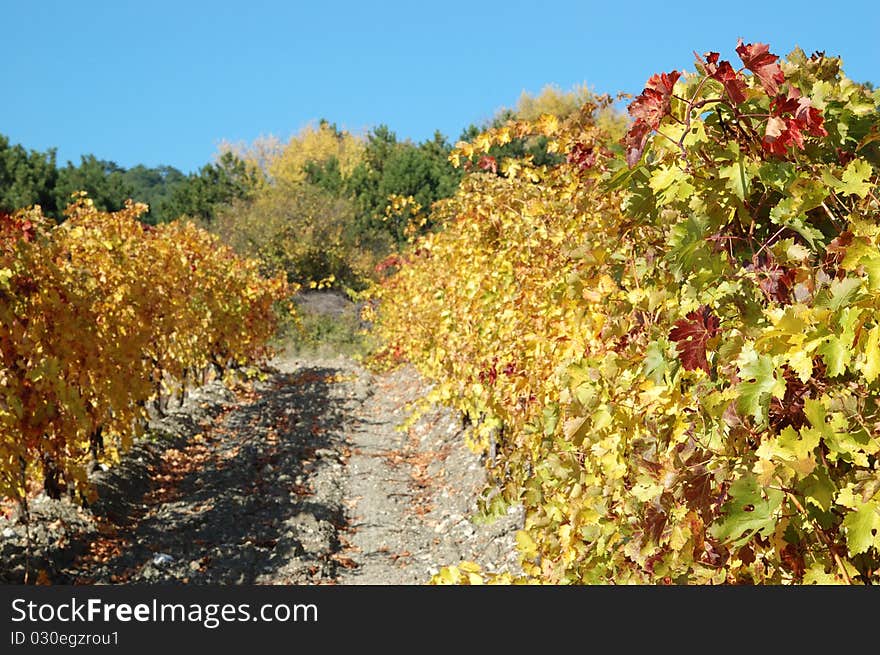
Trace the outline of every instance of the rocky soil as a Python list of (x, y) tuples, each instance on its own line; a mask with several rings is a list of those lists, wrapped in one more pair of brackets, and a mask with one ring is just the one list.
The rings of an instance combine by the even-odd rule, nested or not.
[[(447, 409), (432, 406), (409, 430), (397, 429), (409, 414), (409, 405), (427, 393), (426, 383), (410, 368), (376, 376), (347, 357), (322, 358), (298, 355), (274, 359), (264, 379), (230, 390), (215, 381), (192, 393), (182, 406), (151, 422), (151, 438), (143, 440), (116, 466), (95, 476), (99, 500), (88, 509), (40, 496), (31, 501), (31, 521), (27, 527), (14, 516), (0, 519), (0, 582), (40, 582), (60, 584), (209, 583), (234, 584), (421, 584), (442, 566), (472, 559), (490, 571), (517, 571), (514, 535), (523, 518), (517, 509), (491, 523), (472, 521), (478, 496), (485, 486), (481, 460), (466, 448), (459, 419)], [(27, 531), (30, 535), (30, 559), (27, 555)]]

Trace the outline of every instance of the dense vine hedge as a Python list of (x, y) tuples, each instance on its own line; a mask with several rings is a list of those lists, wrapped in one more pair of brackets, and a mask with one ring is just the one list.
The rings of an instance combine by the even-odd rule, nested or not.
[(80, 195), (67, 210), (66, 222), (57, 225), (37, 208), (0, 216), (0, 486), (0, 495), (25, 501), (28, 481), (42, 479), (48, 492), (57, 494), (62, 485), (88, 496), (87, 468), (93, 461), (111, 462), (130, 446), (146, 417), (146, 403), (196, 378), (210, 365), (220, 371), (264, 357), (277, 323), (276, 305), (291, 293), (284, 278), (261, 278), (256, 261), (241, 259), (211, 235), (189, 223), (171, 223), (153, 228), (137, 220), (147, 206), (130, 203), (121, 212), (98, 212), (89, 198)]
[[(880, 406), (880, 228), (877, 185), (880, 165), (880, 94), (845, 77), (839, 59), (795, 51), (782, 61), (765, 45), (738, 43), (739, 68), (713, 52), (697, 57), (695, 71), (655, 74), (629, 108), (633, 122), (622, 144), (614, 143), (594, 125), (594, 105), (560, 122), (549, 116), (503, 126), (458, 146), (452, 157), (475, 163), (456, 196), (435, 209), (446, 228), (417, 242), (379, 292), (377, 321), (389, 344), (376, 361), (410, 360), (437, 383), (434, 396), (460, 408), (476, 421), (475, 445), (495, 451), (490, 464), (507, 502), (524, 502), (528, 519), (519, 540), (527, 577), (551, 583), (872, 583), (880, 580)], [(495, 161), (487, 156), (489, 148), (526, 134), (543, 135), (565, 162), (539, 168), (526, 160)], [(438, 582), (480, 581), (487, 577), (469, 564), (441, 572)]]

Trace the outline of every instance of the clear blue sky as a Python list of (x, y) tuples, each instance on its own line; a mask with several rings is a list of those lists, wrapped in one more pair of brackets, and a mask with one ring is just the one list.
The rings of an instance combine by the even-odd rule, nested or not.
[(89, 152), (124, 166), (171, 164), (189, 173), (212, 159), (220, 140), (248, 140), (269, 132), (285, 138), (309, 122), (323, 117), (355, 132), (385, 122), (402, 138), (424, 141), (438, 129), (454, 141), (468, 124), (482, 122), (503, 106), (513, 106), (522, 90), (536, 92), (550, 82), (567, 89), (584, 81), (598, 92), (639, 92), (648, 76), (658, 71), (693, 67), (692, 51), (716, 50), (735, 61), (736, 38), (769, 43), (775, 54), (787, 53), (795, 46), (842, 56), (849, 77), (880, 84), (880, 0), (695, 2), (605, 0), (601, 2), (452, 0), (441, 2), (369, 2), (299, 1), (193, 2), (184, 0), (24, 1), (1, 0), (0, 19), (3, 35), (0, 114), (0, 132), (31, 149), (57, 147), (60, 164)]

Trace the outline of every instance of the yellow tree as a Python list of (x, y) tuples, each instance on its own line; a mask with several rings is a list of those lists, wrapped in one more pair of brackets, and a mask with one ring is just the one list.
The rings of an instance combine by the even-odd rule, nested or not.
[(317, 127), (308, 124), (296, 135), (292, 137), (278, 157), (273, 160), (268, 169), (271, 178), (280, 184), (301, 182), (306, 180), (305, 166), (311, 162), (322, 164), (332, 159), (337, 161), (342, 177), (348, 176), (361, 160), (365, 149), (364, 140), (346, 131), (341, 131), (326, 121), (321, 121)]
[(274, 135), (262, 135), (249, 144), (226, 142), (221, 143), (220, 152), (231, 152), (277, 184), (295, 185), (306, 180), (306, 166), (311, 163), (322, 165), (335, 159), (342, 177), (348, 176), (362, 159), (365, 147), (365, 140), (322, 119), (317, 125), (308, 124), (285, 143)]
[(596, 105), (593, 117), (596, 126), (615, 139), (621, 138), (626, 130), (629, 121), (626, 115), (614, 108), (614, 106), (600, 101), (600, 96), (590, 89), (586, 82), (575, 85), (567, 91), (554, 84), (545, 85), (536, 95), (523, 90), (514, 109), (503, 109), (498, 113), (499, 117), (508, 115), (519, 120), (533, 121), (548, 113), (561, 119), (571, 116), (588, 103)]

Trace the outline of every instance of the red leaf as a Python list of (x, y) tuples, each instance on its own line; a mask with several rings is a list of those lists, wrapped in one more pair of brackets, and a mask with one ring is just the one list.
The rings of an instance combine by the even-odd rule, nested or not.
[(720, 325), (720, 319), (714, 315), (708, 306), (704, 305), (696, 310), (689, 312), (684, 319), (677, 320), (669, 334), (669, 340), (677, 342), (676, 347), (685, 370), (693, 370), (700, 368), (709, 373), (709, 366), (706, 354), (706, 345), (709, 340), (718, 334)]
[(788, 304), (791, 300), (791, 295), (796, 279), (796, 273), (795, 269), (784, 267), (776, 263), (771, 254), (765, 252), (753, 258), (752, 263), (746, 266), (746, 270), (755, 272), (759, 279), (759, 287), (767, 299), (783, 304)]
[(483, 170), (490, 171), (497, 174), (497, 161), (495, 157), (487, 155), (483, 155), (480, 159), (478, 163), (479, 168)]
[(9, 249), (13, 247), (15, 242), (19, 240), (26, 242), (30, 242), (36, 237), (37, 231), (37, 226), (28, 219), (18, 215), (14, 216), (4, 212), (0, 212), (0, 239), (2, 239), (4, 249)]
[(642, 93), (629, 105), (628, 110), (630, 114), (635, 120), (633, 124), (623, 140), (626, 151), (627, 162), (630, 167), (634, 166), (640, 159), (649, 135), (651, 131), (658, 128), (663, 117), (669, 113), (671, 105), (671, 97), (674, 85), (681, 74), (676, 70), (669, 73), (654, 74), (648, 81)]
[(802, 97), (797, 100), (797, 108), (794, 113), (795, 119), (801, 128), (805, 130), (810, 134), (814, 136), (827, 136), (827, 132), (824, 127), (824, 118), (820, 110), (811, 106), (811, 100), (807, 97)]
[(809, 396), (809, 387), (798, 378), (790, 368), (784, 366), (785, 393), (782, 399), (774, 397), (770, 400), (769, 411), (769, 423), (777, 432), (789, 426), (799, 429), (806, 423), (807, 418), (804, 412), (805, 402), (804, 396)]
[(850, 245), (851, 245), (854, 239), (853, 233), (848, 230), (844, 230), (828, 244), (823, 262), (823, 267), (830, 275), (835, 276), (838, 268), (842, 262)]
[(648, 124), (641, 120), (637, 120), (632, 125), (623, 140), (623, 144), (626, 150), (626, 160), (629, 167), (632, 168), (640, 160), (649, 135), (653, 129)]
[(580, 142), (576, 142), (567, 155), (567, 162), (572, 164), (583, 170), (593, 167), (596, 162), (597, 155), (595, 146)]
[(769, 45), (760, 43), (750, 44), (744, 44), (740, 37), (736, 50), (745, 66), (756, 75), (765, 91), (773, 97), (778, 93), (779, 85), (783, 83), (785, 79), (781, 68), (777, 62), (778, 56), (769, 53)]
[(781, 268), (768, 270), (759, 284), (760, 288), (767, 298), (782, 304), (786, 304), (790, 302), (791, 292), (795, 282), (795, 272), (793, 269)]
[(646, 84), (646, 89), (660, 94), (668, 100), (672, 93), (675, 83), (681, 75), (680, 71), (674, 70), (668, 73), (662, 73), (653, 75)]
[(740, 74), (734, 70), (729, 61), (725, 60), (719, 61), (719, 53), (715, 52), (710, 52), (706, 54), (706, 61), (704, 66), (708, 75), (722, 84), (731, 100), (735, 104), (739, 104), (745, 101), (744, 91), (746, 87), (745, 81)]
[(855, 157), (855, 153), (847, 151), (841, 148), (836, 148), (839, 163), (844, 166), (851, 162)]
[(669, 73), (655, 74), (649, 79), (642, 93), (629, 105), (628, 110), (631, 116), (637, 121), (642, 120), (652, 129), (656, 129), (665, 115), (669, 112), (672, 92), (675, 83), (680, 76), (680, 72), (673, 71)]
[(403, 261), (401, 257), (397, 255), (393, 254), (387, 257), (380, 262), (376, 264), (374, 268), (375, 272), (379, 273), (389, 268), (394, 267), (398, 267), (402, 265)]
[(819, 109), (812, 107), (810, 98), (801, 96), (800, 91), (795, 87), (790, 87), (786, 98), (778, 97), (771, 104), (771, 113), (778, 115), (786, 113), (792, 114), (793, 119), (800, 128), (815, 136), (828, 136), (824, 126), (824, 119)]
[(773, 100), (771, 104), (771, 116), (767, 124), (762, 145), (768, 153), (785, 156), (788, 147), (793, 145), (803, 150), (803, 131), (814, 136), (827, 136), (827, 132), (824, 127), (824, 118), (819, 110), (813, 107), (809, 98), (801, 96), (797, 88), (791, 87), (786, 97), (780, 96)]

